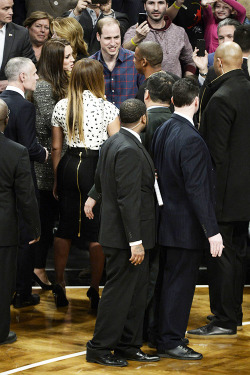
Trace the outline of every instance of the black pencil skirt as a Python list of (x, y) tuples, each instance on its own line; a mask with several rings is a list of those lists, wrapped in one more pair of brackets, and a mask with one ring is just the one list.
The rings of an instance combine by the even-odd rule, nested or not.
[(85, 216), (84, 209), (84, 204), (88, 197), (87, 194), (93, 185), (96, 166), (98, 161), (99, 151), (80, 148), (68, 148), (65, 154), (59, 163), (57, 173), (57, 190), (59, 201), (59, 224), (56, 236), (60, 238), (71, 239), (78, 237), (80, 237), (87, 241), (94, 242), (98, 242), (99, 224), (99, 213), (100, 209), (98, 203), (94, 208), (94, 219), (90, 220)]

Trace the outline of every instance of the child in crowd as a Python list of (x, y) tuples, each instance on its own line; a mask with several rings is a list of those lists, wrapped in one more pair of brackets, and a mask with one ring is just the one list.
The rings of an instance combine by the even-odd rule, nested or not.
[[(229, 17), (233, 18), (233, 17), (242, 23), (244, 22), (246, 15), (246, 11), (245, 7), (235, 0), (223, 0), (225, 1), (219, 0), (218, 1), (212, 0), (201, 0), (201, 4), (203, 7), (203, 14), (205, 26), (205, 30), (206, 50), (210, 53), (214, 52), (218, 46), (217, 25), (219, 22)], [(214, 4), (212, 8), (210, 4)]]

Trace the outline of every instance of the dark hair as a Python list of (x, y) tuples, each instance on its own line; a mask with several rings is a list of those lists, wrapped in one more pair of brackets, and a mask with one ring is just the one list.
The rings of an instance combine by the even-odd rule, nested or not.
[(238, 44), (241, 48), (244, 53), (249, 52), (250, 52), (250, 25), (246, 24), (237, 27), (234, 33), (234, 42)]
[(225, 18), (225, 19), (219, 22), (217, 28), (217, 35), (218, 33), (220, 28), (226, 26), (234, 26), (235, 28), (235, 29), (242, 24), (237, 20), (232, 18)]
[(136, 47), (141, 58), (145, 58), (152, 67), (154, 67), (161, 64), (163, 60), (163, 53), (162, 48), (158, 43), (151, 41), (146, 41), (141, 43)]
[(121, 104), (120, 109), (120, 115), (121, 123), (125, 125), (128, 124), (132, 124), (139, 120), (146, 112), (147, 111), (146, 106), (141, 100), (137, 99), (128, 99)]
[[(146, 4), (147, 0), (142, 0), (143, 3)], [(169, 1), (170, 0), (165, 0), (168, 5)]]
[(146, 88), (148, 89), (150, 96), (151, 100), (155, 102), (170, 103), (172, 95), (172, 88), (175, 81), (174, 80), (170, 75), (165, 72), (159, 72), (152, 74), (148, 79)]
[(102, 30), (105, 25), (116, 24), (119, 28), (121, 30), (120, 26), (120, 22), (116, 19), (112, 17), (103, 17), (105, 18), (101, 18), (97, 23), (97, 32), (100, 36), (102, 34)]
[(40, 58), (37, 65), (37, 71), (39, 78), (43, 79), (51, 84), (53, 92), (54, 97), (57, 101), (67, 96), (67, 91), (69, 80), (67, 73), (63, 69), (64, 55), (64, 51), (66, 46), (71, 45), (67, 40), (57, 38), (53, 38), (46, 42), (43, 46)]
[(173, 101), (175, 106), (180, 108), (181, 107), (188, 106), (192, 104), (194, 100), (199, 94), (199, 87), (197, 81), (193, 78), (189, 77), (191, 78), (183, 78), (174, 83), (173, 88)]

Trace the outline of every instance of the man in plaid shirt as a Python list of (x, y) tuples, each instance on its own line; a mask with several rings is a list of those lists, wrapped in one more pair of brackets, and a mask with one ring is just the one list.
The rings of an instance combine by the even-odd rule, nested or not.
[(102, 49), (90, 57), (97, 60), (104, 66), (105, 89), (105, 93), (108, 100), (114, 104), (119, 108), (121, 103), (127, 99), (135, 97), (139, 87), (143, 82), (145, 78), (140, 74), (137, 71), (134, 65), (134, 53), (121, 47), (121, 36), (119, 23), (115, 18), (107, 17), (109, 18), (104, 18), (99, 21), (97, 27), (97, 38)]

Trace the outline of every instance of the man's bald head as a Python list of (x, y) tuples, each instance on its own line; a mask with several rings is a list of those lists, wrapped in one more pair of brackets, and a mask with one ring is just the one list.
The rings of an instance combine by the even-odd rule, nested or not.
[(242, 51), (240, 47), (237, 43), (231, 42), (227, 42), (222, 44), (216, 49), (216, 51), (214, 57), (214, 68), (217, 75), (218, 76), (235, 69), (241, 69), (243, 60), (243, 56)]
[(3, 132), (6, 126), (8, 117), (8, 107), (6, 103), (1, 99), (0, 100), (0, 131)]

